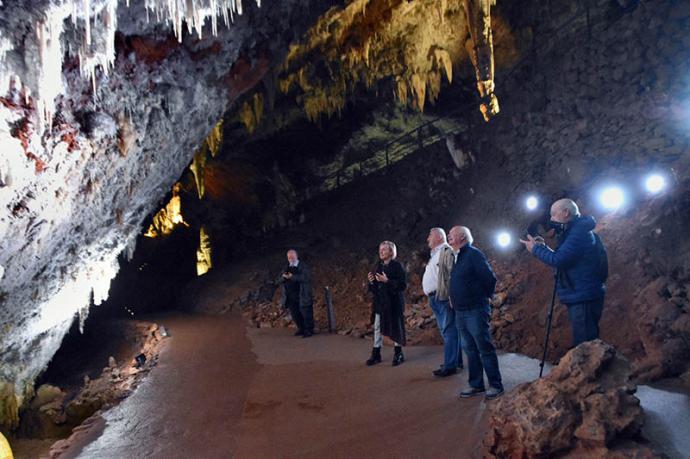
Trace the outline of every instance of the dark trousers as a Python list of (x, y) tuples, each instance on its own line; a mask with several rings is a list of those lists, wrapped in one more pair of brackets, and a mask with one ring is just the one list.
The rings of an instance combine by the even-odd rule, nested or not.
[(599, 338), (599, 323), (603, 309), (604, 298), (577, 303), (573, 303), (567, 305), (569, 319), (572, 327), (573, 343), (573, 348), (583, 342), (590, 341)]
[(438, 324), (438, 327), (444, 342), (444, 359), (443, 368), (450, 369), (463, 368), (462, 351), (461, 339), (456, 325), (455, 310), (449, 307), (449, 300), (438, 300), (433, 293), (429, 298), (429, 302)]
[(300, 331), (313, 332), (314, 328), (313, 315), (313, 309), (312, 304), (300, 307), (299, 300), (292, 300), (288, 299), (286, 304), (295, 323)]
[(483, 375), (485, 371), (490, 386), (497, 389), (503, 389), (502, 381), (496, 351), (490, 335), (490, 306), (486, 304), (469, 310), (459, 309), (455, 311), (456, 323), (462, 339), (462, 345), (467, 357), (467, 365), (469, 372), (469, 385), (473, 388), (480, 389), (485, 387)]

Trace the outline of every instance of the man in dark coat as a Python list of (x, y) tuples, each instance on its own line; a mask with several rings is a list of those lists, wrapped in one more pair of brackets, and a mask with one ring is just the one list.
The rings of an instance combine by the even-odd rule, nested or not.
[(404, 298), (404, 292), (406, 288), (406, 277), (405, 272), (401, 264), (395, 260), (397, 253), (397, 249), (394, 243), (389, 241), (384, 241), (379, 246), (379, 253), (380, 261), (372, 272), (368, 272), (368, 282), (369, 290), (373, 293), (372, 314), (372, 319), (374, 326), (374, 344), (371, 356), (365, 363), (369, 366), (381, 362), (381, 346), (385, 335), (394, 341), (394, 356), (392, 365), (397, 366), (404, 362), (402, 348), (406, 343), (404, 312), (405, 303)]
[(281, 305), (289, 310), (292, 317), (298, 329), (295, 335), (307, 338), (313, 335), (314, 328), (313, 313), (313, 300), (310, 271), (306, 265), (300, 261), (296, 250), (290, 249), (287, 253), (288, 266), (284, 270), (282, 274), (282, 282)]
[(607, 272), (607, 262), (602, 257), (603, 246), (592, 231), (597, 224), (592, 216), (582, 216), (576, 203), (569, 199), (560, 199), (551, 206), (551, 219), (554, 226), (562, 225), (563, 230), (560, 236), (560, 244), (555, 251), (546, 246), (542, 239), (528, 236), (527, 240), (521, 241), (532, 254), (541, 261), (557, 270), (557, 291), (560, 301), (567, 306), (569, 319), (571, 323), (573, 338), (573, 347), (583, 342), (599, 338), (599, 321), (602, 315), (605, 292), (604, 282)]
[[(467, 398), (485, 393), (485, 399), (493, 399), (501, 395), (504, 391), (495, 347), (492, 342), (490, 330), (491, 306), (489, 300), (493, 295), (496, 283), (496, 278), (484, 254), (472, 245), (473, 238), (469, 228), (457, 226), (451, 229), (448, 236), (450, 245), (456, 253), (456, 260), (450, 275), (450, 304), (455, 311), (456, 323), (462, 339), (462, 344), (467, 356), (469, 388), (460, 393), (460, 398)], [(484, 371), (490, 386), (486, 391), (484, 383)]]

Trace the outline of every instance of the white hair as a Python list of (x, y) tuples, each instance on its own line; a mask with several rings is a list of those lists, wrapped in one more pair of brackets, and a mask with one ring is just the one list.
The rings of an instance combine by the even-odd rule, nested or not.
[(430, 232), (434, 232), (438, 234), (444, 243), (448, 242), (447, 241), (447, 237), (446, 233), (444, 229), (439, 227), (433, 227), (435, 228), (431, 228)]
[(397, 248), (394, 242), (388, 241), (382, 241), (379, 245), (379, 247), (386, 245), (391, 250), (392, 254), (392, 259), (396, 259), (397, 255)]
[(463, 235), (468, 244), (472, 244), (473, 242), (473, 237), (469, 228), (462, 226), (456, 226), (452, 228), (451, 227), (451, 231), (455, 230), (461, 234), (459, 235)]
[(460, 231), (464, 234), (468, 244), (472, 244), (473, 242), (473, 237), (469, 228), (462, 226), (460, 227)]

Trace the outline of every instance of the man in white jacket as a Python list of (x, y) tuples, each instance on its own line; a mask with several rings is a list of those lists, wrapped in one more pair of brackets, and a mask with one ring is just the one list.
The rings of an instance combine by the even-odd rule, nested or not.
[(428, 296), (430, 305), (437, 321), (438, 327), (444, 341), (444, 361), (440, 368), (433, 371), (434, 376), (445, 377), (454, 374), (463, 367), (461, 342), (456, 325), (454, 310), (449, 306), (449, 280), (454, 261), (453, 251), (448, 243), (445, 231), (441, 228), (432, 228), (428, 235), (427, 242), (431, 252), (431, 256), (424, 273), (422, 283), (424, 293)]

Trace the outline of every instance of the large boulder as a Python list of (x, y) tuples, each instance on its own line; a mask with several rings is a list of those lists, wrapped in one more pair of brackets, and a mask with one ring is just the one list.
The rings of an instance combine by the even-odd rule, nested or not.
[(656, 457), (654, 451), (634, 441), (639, 439), (644, 416), (639, 400), (635, 395), (636, 385), (630, 381), (631, 369), (629, 362), (612, 347), (599, 339), (580, 345), (566, 354), (548, 376), (532, 382), (521, 384), (492, 405), (489, 421), (489, 428), (484, 440), (485, 456), (514, 458), (563, 456), (584, 457), (618, 456), (623, 457)]

